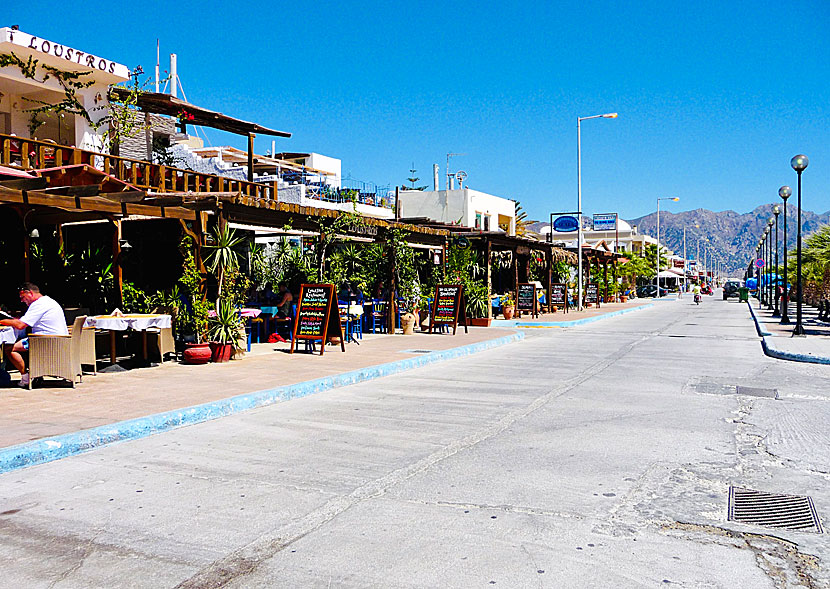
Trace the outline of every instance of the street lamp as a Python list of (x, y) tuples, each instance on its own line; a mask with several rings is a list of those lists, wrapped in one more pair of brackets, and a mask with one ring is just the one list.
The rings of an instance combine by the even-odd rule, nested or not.
[(802, 198), (801, 197), (801, 176), (803, 171), (808, 167), (809, 161), (806, 155), (801, 154), (794, 156), (791, 160), (791, 166), (797, 172), (798, 180), (797, 238), (797, 286), (796, 290), (797, 298), (797, 310), (796, 325), (793, 331), (793, 336), (804, 336), (804, 329), (802, 323), (802, 261), (801, 256), (802, 244), (801, 211)]
[(764, 267), (760, 268), (759, 285), (760, 292), (761, 310), (767, 304), (767, 289), (765, 284), (763, 284), (764, 272), (766, 264), (767, 236), (769, 231), (767, 227), (764, 227), (761, 242), (761, 253), (760, 257), (764, 260)]
[(578, 297), (577, 310), (581, 312), (583, 303), (583, 268), (582, 259), (583, 255), (582, 248), (582, 198), (581, 175), (581, 122), (585, 120), (600, 118), (616, 119), (619, 113), (606, 113), (608, 114), (595, 115), (577, 118), (578, 152), (578, 204), (577, 208), (578, 226), (577, 254), (578, 260)]
[(775, 221), (771, 216), (767, 221), (767, 232), (769, 235), (769, 239), (767, 242), (767, 262), (765, 266), (767, 270), (767, 309), (772, 310), (772, 299), (774, 298), (775, 292), (772, 286), (772, 275), (770, 272), (770, 266), (772, 266), (772, 227)]
[(779, 261), (778, 254), (779, 243), (778, 230), (778, 217), (780, 213), (780, 209), (778, 205), (774, 205), (772, 210), (773, 210), (775, 229), (775, 252), (774, 256), (775, 268), (775, 282), (776, 286), (775, 291), (774, 306), (773, 317), (781, 317), (779, 303), (779, 298), (777, 294), (778, 280), (779, 278), (777, 274)]
[(657, 200), (657, 234), (656, 241), (657, 239), (656, 264), (657, 272), (655, 280), (656, 280), (656, 285), (655, 298), (658, 298), (660, 295), (659, 291), (660, 287), (659, 283), (660, 261), (660, 241), (659, 237), (660, 231), (660, 219), (659, 215), (660, 211), (660, 201), (662, 200), (679, 201), (679, 197), (659, 197)]
[(784, 277), (784, 293), (782, 296), (782, 308), (780, 324), (788, 325), (791, 323), (788, 314), (789, 287), (788, 278), (788, 264), (787, 225), (787, 200), (792, 194), (792, 189), (788, 186), (781, 186), (778, 193), (784, 202), (783, 211), (784, 216), (783, 237), (783, 255)]

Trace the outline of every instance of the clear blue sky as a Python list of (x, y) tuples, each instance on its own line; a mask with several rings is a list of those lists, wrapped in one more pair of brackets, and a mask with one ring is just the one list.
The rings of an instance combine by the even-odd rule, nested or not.
[[(178, 53), (179, 73), (190, 102), (294, 134), (291, 139), (277, 139), (278, 151), (314, 151), (342, 159), (344, 176), (385, 184), (403, 184), (413, 161), (423, 184), (432, 185), (432, 163), (439, 163), (443, 177), (447, 152), (465, 152), (452, 166), (467, 171), (469, 187), (520, 200), (531, 218), (545, 219), (551, 210), (572, 210), (576, 203), (576, 117), (618, 111), (620, 118), (583, 123), (583, 192), (585, 213), (616, 211), (628, 219), (654, 211), (656, 196), (680, 196), (669, 210), (705, 209), (746, 211), (775, 199), (779, 185), (797, 180), (788, 163), (794, 154), (805, 152), (812, 161), (804, 176), (804, 207), (822, 213), (830, 207), (830, 5), (825, 0), (796, 2), (458, 2), (414, 3), (401, 7), (386, 2), (180, 2), (65, 3), (30, 1), (5, 6), (3, 26), (18, 24), (23, 31), (153, 72), (156, 38), (161, 39), (162, 69), (168, 69), (167, 53)], [(245, 147), (242, 139), (213, 131), (210, 142)], [(262, 154), (270, 148), (270, 138), (259, 137), (255, 148)]]

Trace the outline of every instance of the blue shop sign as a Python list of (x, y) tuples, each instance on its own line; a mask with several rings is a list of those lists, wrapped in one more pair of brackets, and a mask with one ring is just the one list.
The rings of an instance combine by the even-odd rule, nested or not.
[(576, 232), (579, 226), (577, 218), (574, 216), (567, 215), (565, 216), (561, 216), (555, 219), (553, 226), (554, 231), (559, 232)]

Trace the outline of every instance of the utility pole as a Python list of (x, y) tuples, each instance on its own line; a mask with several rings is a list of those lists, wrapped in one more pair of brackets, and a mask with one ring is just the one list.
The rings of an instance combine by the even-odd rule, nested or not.
[(683, 271), (683, 290), (687, 292), (687, 271), (688, 265), (686, 245), (686, 228), (684, 225), (683, 234), (683, 256), (684, 260)]
[(453, 157), (462, 156), (467, 155), (464, 153), (447, 153), (447, 164), (446, 168), (447, 178), (447, 182), (446, 189), (450, 191), (450, 184), (452, 176), (450, 172), (450, 158)]

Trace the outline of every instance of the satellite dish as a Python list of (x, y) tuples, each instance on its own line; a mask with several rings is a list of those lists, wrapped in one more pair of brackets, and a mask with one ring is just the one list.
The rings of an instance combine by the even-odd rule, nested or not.
[(459, 183), (460, 185), (467, 177), (467, 173), (463, 171), (458, 171), (455, 176)]

